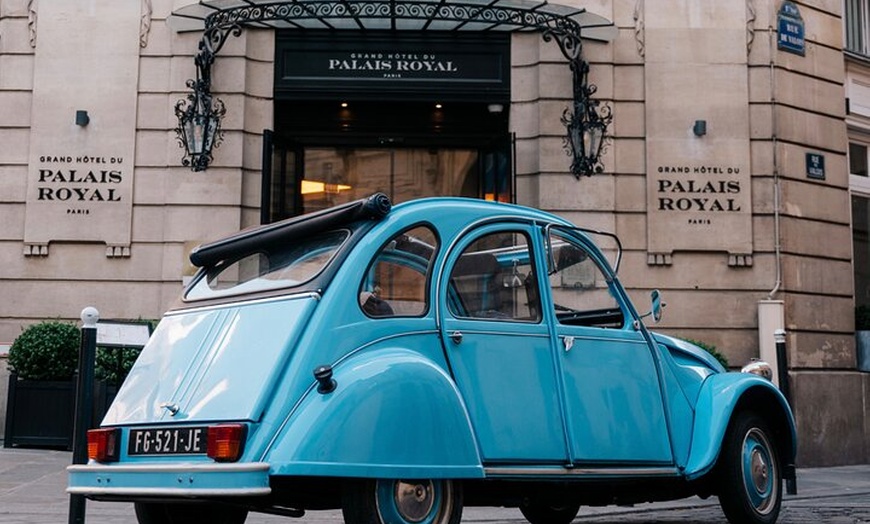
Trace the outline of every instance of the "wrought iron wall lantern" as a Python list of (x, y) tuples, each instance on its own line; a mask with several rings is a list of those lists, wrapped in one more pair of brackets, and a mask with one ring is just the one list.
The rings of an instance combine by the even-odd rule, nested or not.
[(180, 124), (176, 130), (180, 145), (185, 148), (184, 164), (196, 171), (204, 170), (212, 160), (212, 151), (222, 141), (221, 120), (225, 113), (224, 104), (211, 96), (210, 70), (215, 56), (229, 35), (240, 36), (242, 24), (261, 28), (334, 29), (345, 27), (359, 30), (388, 28), (392, 30), (419, 30), (437, 26), (439, 30), (504, 31), (539, 31), (545, 41), (555, 40), (572, 69), (574, 104), (563, 113), (562, 122), (566, 126), (565, 149), (572, 159), (570, 170), (577, 178), (604, 171), (601, 157), (609, 140), (607, 129), (612, 120), (611, 107), (592, 98), (597, 87), (588, 83), (589, 64), (582, 58), (582, 37), (602, 41), (611, 41), (619, 33), (613, 23), (584, 9), (552, 4), (539, 0), (490, 0), (484, 3), (473, 0), (357, 0), (350, 2), (344, 0), (201, 0), (173, 12), (169, 22), (179, 29), (205, 28), (196, 58), (197, 78), (186, 83), (193, 91), (174, 106)]
[(564, 140), (567, 152), (572, 158), (570, 170), (578, 180), (583, 175), (588, 176), (603, 172), (602, 155), (610, 138), (607, 134), (607, 130), (612, 120), (612, 111), (609, 105), (603, 104), (593, 96), (597, 90), (596, 86), (588, 82), (589, 64), (580, 58), (571, 62), (574, 93), (573, 112), (567, 107), (563, 113), (561, 120), (566, 127), (567, 134)]
[(194, 171), (204, 171), (213, 160), (213, 149), (218, 148), (223, 140), (223, 131), (220, 124), (226, 112), (225, 104), (219, 99), (213, 97), (211, 93), (211, 67), (214, 63), (215, 55), (221, 48), (230, 34), (238, 37), (241, 33), (241, 27), (237, 24), (224, 29), (212, 28), (206, 30), (199, 44), (199, 50), (195, 58), (196, 78), (187, 80), (186, 85), (192, 90), (185, 98), (178, 101), (174, 109), (179, 123), (175, 130), (179, 144), (185, 151), (182, 161), (183, 166), (189, 166)]

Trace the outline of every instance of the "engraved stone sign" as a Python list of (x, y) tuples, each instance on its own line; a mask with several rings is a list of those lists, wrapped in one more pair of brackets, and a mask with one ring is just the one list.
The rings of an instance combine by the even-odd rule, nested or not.
[(97, 0), (85, 4), (63, 0), (39, 0), (39, 36), (35, 53), (33, 101), (25, 217), (24, 255), (48, 255), (48, 244), (53, 241), (103, 242), (107, 245), (107, 256), (129, 256), (132, 222), (133, 171), (135, 146), (139, 40), (138, 35), (140, 8), (138, 0)]
[[(652, 264), (667, 264), (673, 251), (724, 251), (732, 255), (731, 265), (751, 265), (752, 241), (750, 169), (748, 152), (730, 151), (726, 154), (716, 153), (692, 157), (671, 154), (674, 145), (657, 147), (653, 142), (649, 148), (648, 193), (648, 250)], [(740, 144), (722, 144), (723, 150), (740, 149)]]

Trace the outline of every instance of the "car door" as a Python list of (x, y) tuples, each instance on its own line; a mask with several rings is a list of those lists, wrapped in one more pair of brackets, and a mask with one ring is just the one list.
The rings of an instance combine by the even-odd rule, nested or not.
[(442, 330), (448, 359), (458, 387), (463, 395), (475, 430), (483, 460), (488, 464), (526, 463), (531, 462), (564, 464), (567, 457), (567, 443), (562, 419), (551, 332), (542, 317), (538, 284), (534, 275), (538, 263), (531, 255), (532, 235), (536, 230), (529, 225), (512, 224), (483, 226), (464, 238), (448, 253), (440, 283)]
[(665, 408), (655, 351), (635, 326), (629, 310), (600, 254), (584, 237), (568, 230), (548, 229), (548, 285), (543, 291), (547, 314), (551, 315), (555, 326), (558, 363), (563, 378), (567, 425), (572, 461), (577, 464), (638, 464), (657, 465), (672, 464), (673, 460)]

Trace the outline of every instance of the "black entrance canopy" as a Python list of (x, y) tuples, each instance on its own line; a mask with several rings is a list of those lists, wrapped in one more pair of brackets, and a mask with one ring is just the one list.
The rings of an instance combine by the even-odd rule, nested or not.
[[(195, 92), (175, 106), (179, 120), (179, 139), (186, 148), (185, 133), (196, 133), (189, 122), (206, 122), (203, 129), (216, 135), (204, 144), (214, 144), (220, 141), (219, 121), (224, 107), (216, 100), (218, 117), (190, 114), (193, 108), (211, 106), (210, 79), (211, 63), (229, 35), (240, 35), (243, 27), (288, 30), (318, 29), (325, 30), (458, 31), (540, 32), (545, 41), (555, 40), (563, 54), (568, 60), (573, 73), (574, 95), (573, 114), (566, 109), (563, 120), (568, 129), (566, 144), (573, 156), (571, 170), (577, 176), (602, 171), (599, 155), (611, 117), (610, 108), (591, 98), (596, 89), (587, 82), (589, 65), (582, 57), (582, 39), (611, 42), (619, 31), (610, 20), (580, 8), (534, 0), (202, 0), (176, 9), (167, 22), (176, 31), (204, 31), (195, 60), (197, 67), (197, 80), (188, 83)], [(211, 150), (194, 155), (187, 147), (191, 159), (183, 162), (196, 170), (205, 168), (211, 159)]]
[(275, 29), (398, 30), (479, 31), (538, 31), (577, 40), (582, 38), (607, 42), (615, 38), (617, 30), (613, 23), (605, 18), (580, 8), (532, 0), (204, 0), (180, 8), (173, 12), (169, 20), (170, 26), (177, 31), (206, 30), (217, 28), (227, 29), (235, 24), (252, 27)]

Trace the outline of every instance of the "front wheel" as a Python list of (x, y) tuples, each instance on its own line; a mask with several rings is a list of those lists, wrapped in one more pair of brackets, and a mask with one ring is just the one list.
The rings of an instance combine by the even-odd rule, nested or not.
[(779, 464), (777, 451), (773, 443), (772, 434), (767, 425), (759, 416), (749, 412), (744, 412), (736, 415), (729, 428), (724, 442), (719, 465), (719, 498), (722, 509), (729, 521), (734, 524), (771, 524), (776, 521), (781, 508), (782, 494), (782, 474)]
[(243, 524), (247, 518), (248, 510), (231, 506), (207, 503), (177, 503), (135, 502), (134, 507), (138, 524)]
[(576, 517), (579, 511), (580, 505), (576, 503), (570, 502), (556, 504), (548, 503), (536, 500), (529, 500), (521, 504), (519, 509), (523, 515), (530, 524), (570, 524)]
[(462, 512), (462, 498), (461, 485), (457, 482), (449, 480), (364, 480), (349, 481), (344, 488), (342, 508), (345, 524), (459, 524)]

